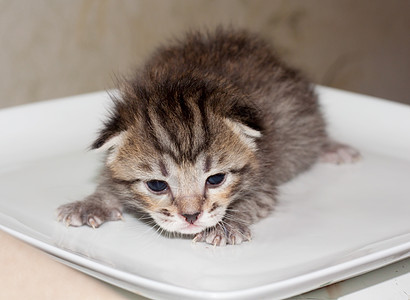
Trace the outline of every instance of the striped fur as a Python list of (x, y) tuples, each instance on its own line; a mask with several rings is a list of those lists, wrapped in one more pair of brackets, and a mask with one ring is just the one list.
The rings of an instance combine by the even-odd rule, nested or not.
[[(277, 186), (309, 168), (319, 157), (323, 147), (328, 141), (324, 122), (311, 84), (298, 72), (285, 65), (265, 42), (246, 32), (219, 29), (211, 33), (191, 32), (182, 40), (158, 49), (134, 77), (120, 84), (121, 97), (114, 99), (115, 106), (111, 115), (91, 148), (108, 148), (106, 166), (101, 177), (101, 183), (94, 194), (82, 201), (60, 207), (60, 216), (67, 224), (76, 226), (86, 224), (96, 227), (105, 221), (115, 219), (124, 208), (148, 214), (159, 226), (168, 231), (186, 234), (196, 234), (195, 240), (220, 245), (240, 243), (250, 239), (249, 226), (270, 213), (275, 204)], [(167, 182), (168, 190), (154, 193), (146, 184), (153, 179)], [(210, 176), (221, 173), (225, 174), (224, 182), (217, 186), (212, 186), (207, 181)], [(192, 217), (198, 215), (194, 224), (188, 223), (187, 215)]]

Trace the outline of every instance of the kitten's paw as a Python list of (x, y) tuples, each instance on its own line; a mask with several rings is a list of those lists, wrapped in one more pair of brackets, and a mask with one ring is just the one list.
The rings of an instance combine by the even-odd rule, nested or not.
[(238, 245), (244, 242), (251, 240), (251, 232), (247, 226), (234, 223), (230, 223), (228, 224), (219, 224), (212, 228), (209, 228), (198, 234), (194, 237), (193, 242), (205, 242), (212, 245), (217, 246), (224, 246), (228, 244), (233, 245)]
[(98, 203), (89, 203), (85, 201), (80, 201), (76, 202), (70, 203), (60, 206), (57, 210), (58, 216), (58, 220), (63, 223), (67, 226), (78, 226), (87, 225), (94, 228), (98, 228), (102, 224), (107, 221), (111, 221), (122, 220), (122, 213), (120, 208), (104, 206)]
[(361, 159), (360, 152), (352, 147), (347, 145), (334, 142), (328, 142), (324, 147), (320, 159), (321, 162), (337, 164), (353, 163)]

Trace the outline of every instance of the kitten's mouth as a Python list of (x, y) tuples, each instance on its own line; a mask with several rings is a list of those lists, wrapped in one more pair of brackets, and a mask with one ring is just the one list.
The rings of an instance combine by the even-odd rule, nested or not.
[(204, 230), (203, 226), (199, 226), (194, 224), (187, 224), (187, 225), (179, 230), (181, 232), (179, 233), (188, 234), (195, 234), (200, 232)]
[(162, 216), (158, 216), (158, 214), (153, 214), (152, 216), (156, 223), (162, 228), (169, 232), (172, 232), (184, 234), (191, 235), (199, 233), (203, 231), (207, 228), (215, 226), (220, 220), (216, 215), (211, 215), (209, 216), (206, 214), (192, 223), (181, 219), (183, 218), (174, 219), (176, 218), (163, 218)]

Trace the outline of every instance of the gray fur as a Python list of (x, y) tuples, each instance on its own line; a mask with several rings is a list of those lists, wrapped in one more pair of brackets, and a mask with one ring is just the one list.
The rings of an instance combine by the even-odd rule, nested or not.
[[(166, 218), (178, 218), (185, 214), (207, 213), (211, 219), (223, 214), (220, 221), (196, 233), (194, 240), (207, 242), (216, 245), (237, 244), (250, 239), (250, 225), (267, 216), (274, 208), (278, 186), (311, 167), (329, 148), (337, 155), (339, 148), (349, 149), (352, 158), (359, 154), (350, 148), (330, 141), (327, 136), (324, 121), (312, 84), (299, 73), (282, 62), (267, 43), (245, 31), (236, 31), (219, 29), (211, 33), (190, 32), (183, 40), (159, 49), (133, 78), (120, 84), (121, 99), (114, 100), (116, 105), (111, 117), (106, 123), (92, 148), (98, 148), (110, 144), (106, 168), (101, 176), (102, 180), (95, 193), (82, 201), (65, 205), (59, 208), (60, 218), (69, 225), (78, 226), (85, 224), (96, 227), (107, 221), (119, 219), (124, 208)], [(219, 168), (230, 175), (231, 183), (223, 199), (211, 199), (207, 185), (201, 195), (186, 185), (180, 195), (172, 195), (160, 205), (148, 196), (142, 183), (155, 178), (144, 178), (145, 174), (156, 174), (165, 180), (178, 171), (181, 177), (196, 183), (195, 173), (206, 174)], [(121, 144), (111, 146), (110, 141), (120, 136)], [(191, 175), (186, 173), (189, 168), (194, 168)], [(125, 139), (120, 135), (126, 131)]]

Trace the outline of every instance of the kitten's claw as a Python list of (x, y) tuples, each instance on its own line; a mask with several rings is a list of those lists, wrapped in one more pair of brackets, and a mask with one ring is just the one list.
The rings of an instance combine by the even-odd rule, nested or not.
[(89, 220), (88, 221), (87, 223), (94, 229), (98, 228), (99, 226), (99, 225), (95, 218), (91, 217), (87, 219)]
[(213, 238), (212, 243), (214, 247), (224, 245), (226, 245), (226, 243), (222, 237), (219, 235), (217, 235)]
[(68, 217), (64, 220), (66, 221), (64, 222), (66, 227), (69, 227), (70, 225), (71, 219), (72, 218)]
[(195, 236), (192, 241), (193, 244), (195, 244), (199, 241), (202, 240), (202, 235), (203, 234), (199, 233), (196, 235)]

